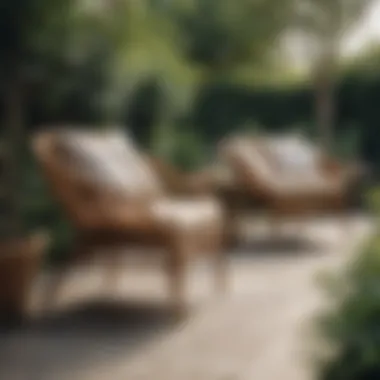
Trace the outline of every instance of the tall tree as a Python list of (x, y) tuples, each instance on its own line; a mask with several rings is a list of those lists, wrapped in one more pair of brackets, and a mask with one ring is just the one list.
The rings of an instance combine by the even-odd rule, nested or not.
[(373, 0), (299, 0), (295, 3), (296, 7), (296, 23), (308, 37), (308, 43), (312, 46), (315, 59), (313, 66), (313, 79), (315, 83), (315, 105), (316, 115), (321, 141), (321, 147), (327, 152), (332, 149), (333, 139), (334, 113), (334, 83), (336, 66), (338, 61), (342, 42), (345, 34), (359, 21), (370, 4)]

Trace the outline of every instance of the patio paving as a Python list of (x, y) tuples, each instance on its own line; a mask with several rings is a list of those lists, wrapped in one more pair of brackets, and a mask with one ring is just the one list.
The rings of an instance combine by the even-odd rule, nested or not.
[[(324, 270), (336, 270), (356, 254), (358, 246), (371, 234), (372, 224), (367, 217), (352, 217), (349, 227), (344, 228), (334, 219), (298, 224), (288, 227), (305, 238), (305, 244), (282, 241), (276, 244), (257, 239), (228, 254), (230, 281), (228, 294), (216, 297), (213, 292), (209, 267), (202, 263), (196, 263), (189, 269), (188, 298), (194, 308), (187, 322), (179, 325), (171, 319), (165, 305), (167, 298), (163, 273), (158, 266), (158, 260), (140, 261), (130, 254), (122, 265), (122, 275), (113, 289), (104, 288), (99, 270), (73, 273), (59, 302), (57, 312), (48, 317), (37, 318), (18, 330), (0, 333), (0, 379), (9, 380), (226, 380), (313, 380), (308, 354), (312, 343), (310, 335), (312, 318), (323, 303), (316, 281), (316, 275)], [(256, 236), (264, 236), (258, 224), (249, 223)], [(39, 289), (45, 284), (42, 277), (35, 293), (36, 306), (38, 304)]]

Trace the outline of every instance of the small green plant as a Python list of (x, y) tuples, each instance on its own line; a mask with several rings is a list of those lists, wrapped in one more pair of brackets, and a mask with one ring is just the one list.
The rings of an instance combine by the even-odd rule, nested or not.
[(193, 130), (185, 130), (177, 132), (174, 146), (170, 154), (172, 161), (177, 165), (184, 170), (193, 170), (199, 167), (204, 163), (206, 155), (206, 150), (203, 142), (200, 137), (195, 134)]
[[(380, 237), (376, 236), (362, 248), (360, 253), (339, 276), (324, 278), (324, 287), (332, 302), (328, 311), (318, 318), (317, 327), (317, 332), (322, 339), (323, 347), (320, 351), (321, 355), (318, 359), (318, 380), (371, 380), (380, 379)], [(376, 212), (380, 212), (380, 189), (374, 189), (369, 196), (369, 201)]]
[(52, 197), (41, 174), (33, 155), (30, 151), (23, 163), (22, 201), (20, 205), (22, 219), (26, 229), (32, 231), (41, 228), (48, 231), (51, 238), (51, 243), (49, 246), (49, 251), (46, 258), (46, 264), (58, 264), (65, 256), (70, 249), (73, 239), (73, 233), (72, 229), (65, 219), (60, 206)]
[(380, 187), (373, 187), (373, 188), (369, 190), (367, 195), (366, 198), (366, 202), (368, 206), (370, 209), (371, 210), (378, 215), (380, 214)]

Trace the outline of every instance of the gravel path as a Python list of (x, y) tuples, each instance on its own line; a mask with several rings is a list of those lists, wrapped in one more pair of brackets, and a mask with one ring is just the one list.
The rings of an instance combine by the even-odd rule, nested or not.
[[(277, 245), (253, 242), (229, 254), (230, 272), (230, 288), (227, 295), (218, 298), (213, 294), (208, 266), (196, 263), (189, 271), (189, 300), (193, 307), (192, 315), (184, 325), (174, 324), (164, 306), (167, 300), (162, 272), (157, 269), (157, 262), (150, 265), (126, 262), (122, 277), (113, 291), (103, 289), (99, 272), (95, 269), (85, 274), (78, 272), (68, 279), (66, 289), (59, 303), (61, 311), (48, 318), (38, 319), (21, 329), (0, 336), (0, 379), (9, 380), (202, 380), (313, 380), (308, 358), (309, 349), (312, 345), (310, 334), (311, 320), (323, 302), (316, 283), (316, 275), (324, 270), (335, 270), (355, 254), (358, 246), (371, 234), (371, 224), (366, 218), (354, 217), (348, 231), (341, 228), (337, 220), (319, 221), (302, 226), (302, 234), (309, 241), (303, 245), (282, 242)], [(113, 302), (109, 299), (112, 292)]]

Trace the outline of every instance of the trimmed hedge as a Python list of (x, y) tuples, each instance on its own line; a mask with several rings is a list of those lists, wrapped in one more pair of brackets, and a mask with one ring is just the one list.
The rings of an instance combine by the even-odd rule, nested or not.
[[(314, 93), (310, 83), (285, 89), (240, 87), (225, 83), (206, 86), (200, 90), (189, 121), (191, 125), (197, 126), (197, 131), (205, 141), (211, 144), (215, 143), (219, 138), (248, 123), (258, 123), (271, 132), (285, 130), (294, 125), (301, 125), (307, 133), (315, 136), (318, 132), (315, 125), (314, 104)], [(378, 146), (380, 139), (380, 114), (378, 105), (380, 101), (380, 74), (372, 73), (372, 75), (349, 75), (345, 77), (337, 84), (336, 93), (336, 119), (335, 140), (338, 146), (346, 135), (354, 133), (358, 136), (359, 154), (361, 158), (376, 168), (380, 162), (380, 150)]]

